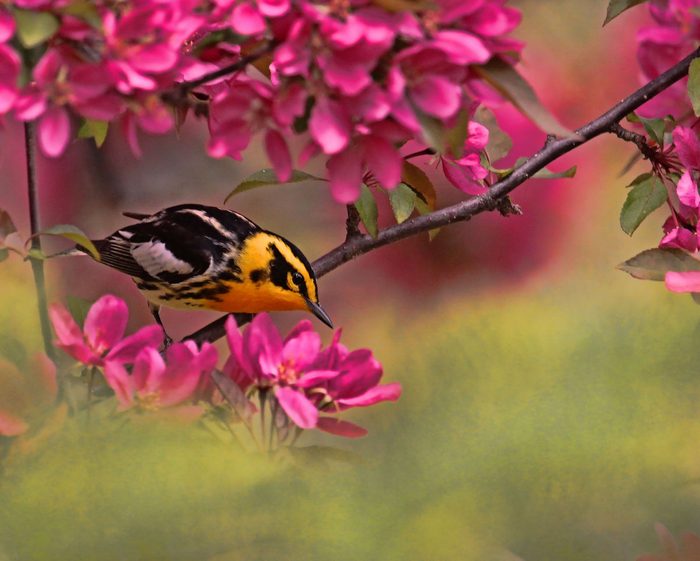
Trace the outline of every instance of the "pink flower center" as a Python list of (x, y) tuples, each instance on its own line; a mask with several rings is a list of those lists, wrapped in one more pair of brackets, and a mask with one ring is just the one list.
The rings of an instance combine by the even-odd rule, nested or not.
[(299, 378), (299, 373), (296, 369), (294, 364), (290, 362), (284, 362), (279, 365), (278, 370), (278, 380), (282, 383), (288, 385), (294, 384)]

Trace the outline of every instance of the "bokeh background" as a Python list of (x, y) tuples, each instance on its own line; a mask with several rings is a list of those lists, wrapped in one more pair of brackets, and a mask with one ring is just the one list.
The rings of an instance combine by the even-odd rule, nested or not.
[[(630, 560), (659, 548), (653, 525), (661, 521), (675, 533), (700, 530), (700, 422), (698, 364), (699, 308), (687, 297), (668, 294), (660, 284), (632, 280), (614, 266), (658, 242), (663, 215), (652, 215), (631, 240), (618, 227), (618, 214), (634, 172), (618, 177), (633, 149), (614, 138), (598, 138), (560, 160), (553, 169), (579, 168), (573, 180), (527, 182), (512, 197), (525, 210), (522, 218), (485, 215), (444, 230), (430, 243), (425, 235), (401, 242), (347, 264), (320, 280), (321, 300), (351, 347), (371, 347), (385, 366), (385, 380), (403, 383), (402, 400), (347, 415), (371, 430), (366, 439), (350, 442), (315, 434), (304, 435), (306, 445), (331, 444), (351, 451), (356, 462), (273, 463), (240, 453), (195, 427), (119, 427), (98, 420), (66, 430), (44, 447), (11, 463), (0, 482), (0, 560), (49, 559), (346, 560), (369, 559)], [(144, 156), (136, 161), (116, 130), (99, 152), (87, 142), (75, 143), (60, 161), (40, 161), (42, 224), (74, 223), (95, 238), (107, 235), (126, 222), (120, 211), (147, 212), (184, 201), (219, 204), (242, 178), (267, 164), (255, 145), (243, 162), (210, 160), (205, 154), (202, 124), (192, 123), (178, 137), (143, 137)], [(635, 30), (647, 20), (644, 7), (633, 10), (601, 29), (607, 2), (600, 0), (520, 1), (525, 20), (516, 35), (527, 43), (521, 68), (549, 108), (573, 129), (596, 116), (640, 85), (635, 60)], [(233, 197), (229, 205), (296, 242), (312, 260), (343, 241), (344, 213), (321, 183), (262, 188)], [(21, 364), (40, 344), (30, 267), (12, 258), (0, 266), (0, 355)], [(152, 320), (142, 299), (129, 280), (84, 258), (48, 262), (50, 299), (95, 298), (109, 291), (129, 301), (132, 329)], [(27, 232), (22, 133), (17, 123), (6, 122), (0, 134), (0, 207), (9, 210), (23, 233)], [(535, 152), (545, 137), (506, 106), (497, 115), (516, 143), (510, 160)], [(165, 311), (163, 317), (173, 337), (182, 336), (217, 316)], [(457, 200), (459, 194), (443, 182), (439, 187), (439, 204)], [(301, 318), (297, 314), (277, 314), (274, 320), (285, 330)]]

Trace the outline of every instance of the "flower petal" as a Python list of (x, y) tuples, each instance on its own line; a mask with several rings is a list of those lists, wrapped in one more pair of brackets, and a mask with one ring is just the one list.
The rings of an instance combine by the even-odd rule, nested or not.
[(372, 405), (384, 401), (395, 401), (400, 397), (402, 390), (401, 385), (397, 383), (392, 383), (371, 388), (366, 392), (354, 398), (338, 399), (337, 403), (345, 407), (363, 407)]
[(665, 284), (668, 290), (675, 292), (679, 292), (683, 293), (688, 292), (700, 292), (700, 271), (691, 271), (689, 272), (667, 272), (665, 276)]
[(286, 142), (280, 133), (275, 130), (268, 130), (265, 139), (265, 147), (268, 157), (272, 164), (279, 181), (283, 183), (290, 179), (292, 172), (291, 156)]
[(365, 160), (367, 165), (381, 185), (387, 189), (392, 189), (396, 187), (401, 180), (401, 176), (403, 160), (398, 152), (392, 143), (378, 136), (372, 135), (364, 139), (363, 144)]
[(698, 188), (691, 176), (690, 172), (685, 171), (678, 182), (676, 189), (678, 197), (681, 203), (689, 207), (697, 209), (700, 205), (700, 195), (698, 192)]
[(38, 131), (39, 144), (45, 154), (49, 157), (56, 157), (61, 155), (67, 146), (70, 138), (70, 122), (67, 111), (61, 107), (50, 107), (39, 120)]
[(124, 301), (112, 295), (108, 294), (97, 300), (91, 307), (85, 319), (84, 330), (87, 341), (90, 346), (96, 353), (100, 354), (115, 345), (124, 334), (128, 318), (128, 309)]
[(67, 309), (63, 306), (59, 304), (54, 304), (49, 307), (49, 314), (57, 339), (56, 345), (78, 361), (87, 364), (92, 363), (100, 358), (92, 352), (92, 351), (85, 342), (82, 332)]
[(164, 337), (163, 329), (158, 325), (150, 325), (144, 327), (116, 344), (108, 354), (106, 358), (111, 361), (126, 363), (133, 362), (140, 351), (145, 347), (158, 348), (162, 345)]
[(319, 334), (314, 331), (303, 331), (293, 338), (287, 340), (284, 345), (282, 352), (282, 362), (289, 364), (293, 364), (297, 371), (301, 371), (305, 370), (306, 366), (315, 360), (321, 348), (321, 339)]
[(312, 111), (309, 123), (309, 130), (312, 137), (321, 148), (325, 154), (338, 154), (350, 143), (351, 127), (350, 121), (340, 105), (336, 102), (324, 97), (317, 98), (317, 99)]
[(132, 373), (133, 385), (137, 392), (153, 392), (159, 390), (165, 371), (165, 363), (161, 355), (155, 348), (149, 347), (145, 347), (139, 352), (134, 361)]
[(318, 410), (303, 394), (288, 387), (277, 387), (275, 391), (275, 395), (280, 405), (292, 421), (301, 428), (306, 429), (314, 428), (318, 420)]
[(327, 381), (336, 377), (340, 374), (337, 370), (316, 370), (305, 373), (295, 384), (296, 386), (302, 388), (309, 388), (320, 385)]
[(368, 431), (362, 427), (351, 422), (331, 417), (319, 417), (316, 428), (328, 433), (348, 438), (358, 438), (366, 436)]
[(352, 147), (344, 151), (331, 157), (328, 161), (327, 165), (330, 179), (331, 192), (335, 200), (342, 204), (350, 204), (356, 201), (360, 195), (360, 189), (362, 181), (362, 164), (358, 148)]
[(440, 119), (446, 119), (453, 116), (460, 109), (462, 93), (460, 86), (441, 76), (433, 75), (429, 75), (422, 78), (411, 90), (411, 97), (418, 107), (425, 113), (436, 117)]
[(114, 392), (120, 404), (120, 409), (125, 409), (133, 406), (134, 402), (133, 398), (134, 386), (132, 379), (122, 364), (110, 361), (106, 363), (104, 370), (104, 377), (107, 383)]

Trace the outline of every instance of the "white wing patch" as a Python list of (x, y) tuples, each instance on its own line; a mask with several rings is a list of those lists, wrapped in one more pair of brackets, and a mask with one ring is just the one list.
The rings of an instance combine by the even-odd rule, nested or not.
[(187, 274), (192, 272), (193, 268), (190, 264), (175, 257), (166, 247), (164, 243), (160, 242), (146, 242), (132, 245), (131, 253), (136, 262), (149, 274), (157, 277), (160, 273), (167, 272), (181, 274)]

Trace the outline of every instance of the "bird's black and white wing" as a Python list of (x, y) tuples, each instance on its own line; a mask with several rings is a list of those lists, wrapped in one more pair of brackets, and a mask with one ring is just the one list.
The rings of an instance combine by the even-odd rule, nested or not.
[(95, 242), (102, 263), (137, 278), (147, 281), (156, 280), (174, 284), (184, 282), (219, 267), (231, 251), (236, 249), (242, 240), (259, 227), (237, 213), (200, 205), (181, 205), (166, 209), (144, 219), (137, 223), (119, 230), (107, 238)]

